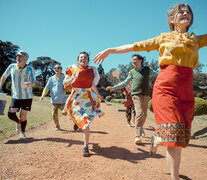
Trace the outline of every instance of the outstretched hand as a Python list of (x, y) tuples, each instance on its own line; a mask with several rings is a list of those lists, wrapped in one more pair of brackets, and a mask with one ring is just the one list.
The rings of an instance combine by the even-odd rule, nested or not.
[(102, 64), (105, 58), (110, 54), (108, 49), (107, 49), (103, 51), (98, 53), (93, 59), (94, 63), (98, 64)]

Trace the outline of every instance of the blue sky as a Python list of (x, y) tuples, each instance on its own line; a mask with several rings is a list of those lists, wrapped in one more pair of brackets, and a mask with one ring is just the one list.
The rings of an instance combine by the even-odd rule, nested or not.
[[(166, 13), (167, 9), (178, 3), (187, 3), (191, 6), (194, 13), (194, 22), (189, 32), (193, 32), (198, 35), (207, 33), (207, 22), (206, 24), (207, 13), (206, 9), (207, 5), (207, 0), (116, 0), (0, 0), (0, 15), (1, 19), (0, 40), (9, 41), (19, 46), (23, 50), (27, 51), (30, 56), (29, 62), (35, 60), (40, 56), (47, 56), (62, 63), (64, 72), (70, 64), (76, 64), (76, 60), (80, 51), (88, 51), (91, 55), (90, 65), (97, 66), (92, 62), (92, 58), (99, 52), (106, 48), (113, 47), (145, 40), (159, 35), (163, 32), (169, 32)], [(131, 53), (125, 54), (111, 55), (104, 60), (103, 67), (106, 73), (112, 68), (116, 68), (118, 64), (128, 64), (131, 60)], [(207, 46), (199, 50), (200, 62), (207, 65)], [(158, 51), (152, 51), (148, 53), (142, 52), (138, 53), (146, 57), (149, 62), (153, 59), (158, 59)], [(207, 67), (202, 71), (207, 73)]]

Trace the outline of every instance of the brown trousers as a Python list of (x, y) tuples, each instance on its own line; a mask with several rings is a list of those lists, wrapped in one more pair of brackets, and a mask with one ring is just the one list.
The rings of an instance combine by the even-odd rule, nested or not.
[(148, 106), (149, 96), (139, 95), (133, 95), (133, 97), (132, 98), (134, 103), (136, 116), (135, 119), (135, 136), (137, 137), (141, 137), (142, 135), (144, 123), (145, 123), (147, 115), (147, 110)]

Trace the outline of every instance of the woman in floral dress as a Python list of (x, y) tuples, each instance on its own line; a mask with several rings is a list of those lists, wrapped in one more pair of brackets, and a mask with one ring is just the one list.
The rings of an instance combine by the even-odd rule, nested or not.
[(66, 105), (64, 111), (68, 111), (69, 117), (75, 123), (76, 123), (79, 128), (83, 130), (84, 138), (84, 145), (83, 156), (86, 157), (90, 155), (88, 150), (89, 138), (90, 132), (89, 125), (93, 120), (95, 116), (97, 116), (101, 117), (104, 113), (99, 109), (100, 107), (100, 103), (99, 98), (101, 97), (98, 92), (96, 88), (97, 83), (98, 84), (100, 77), (98, 72), (96, 68), (91, 66), (88, 66), (89, 60), (89, 54), (85, 52), (81, 52), (78, 57), (77, 59), (78, 63), (78, 65), (71, 65), (66, 71), (66, 76), (63, 82), (65, 88), (69, 87), (67, 86), (72, 86), (72, 91), (66, 102)]

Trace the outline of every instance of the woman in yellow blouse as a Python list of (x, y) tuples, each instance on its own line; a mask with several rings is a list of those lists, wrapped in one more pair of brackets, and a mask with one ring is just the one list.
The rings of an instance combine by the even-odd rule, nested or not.
[(97, 64), (102, 63), (105, 58), (110, 54), (117, 54), (135, 51), (148, 51), (157, 50), (159, 53), (159, 65), (161, 70), (156, 80), (153, 91), (153, 99), (152, 97), (153, 108), (157, 125), (158, 125), (156, 130), (157, 134), (152, 135), (151, 141), (150, 152), (151, 156), (155, 154), (158, 146), (161, 144), (166, 147), (166, 154), (167, 160), (171, 174), (171, 179), (179, 179), (179, 169), (181, 157), (181, 147), (186, 147), (189, 141), (190, 137), (191, 122), (193, 121), (194, 112), (193, 76), (192, 69), (196, 67), (198, 63), (198, 50), (207, 45), (207, 34), (198, 36), (193, 33), (190, 36), (187, 31), (193, 22), (193, 13), (188, 4), (179, 4), (168, 11), (168, 21), (171, 32), (167, 33), (163, 33), (159, 36), (148, 40), (113, 48), (109, 48), (97, 54), (93, 60)]

